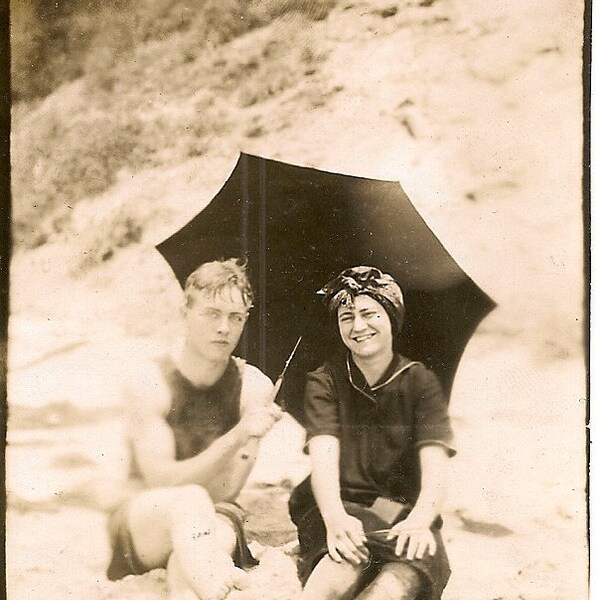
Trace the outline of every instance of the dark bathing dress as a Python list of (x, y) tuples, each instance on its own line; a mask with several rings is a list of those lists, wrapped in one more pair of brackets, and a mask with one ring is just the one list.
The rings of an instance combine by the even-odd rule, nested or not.
[[(422, 364), (397, 354), (377, 385), (370, 387), (350, 356), (339, 355), (308, 375), (305, 396), (305, 410), (307, 441), (318, 435), (334, 435), (340, 441), (340, 483), (342, 499), (346, 512), (362, 521), (372, 562), (379, 566), (391, 561), (409, 564), (419, 571), (425, 584), (420, 599), (438, 600), (450, 576), (448, 559), (440, 533), (442, 521), (439, 515), (431, 528), (438, 546), (435, 555), (409, 561), (406, 557), (406, 547), (400, 558), (394, 554), (395, 540), (386, 541), (384, 536), (370, 533), (389, 527), (407, 517), (418, 497), (420, 486), (419, 447), (432, 444), (444, 446), (449, 456), (454, 456), (453, 437), (447, 410), (447, 400), (435, 375)], [(298, 530), (300, 549), (298, 573), (303, 585), (318, 562), (327, 553), (326, 530), (312, 491), (309, 477), (293, 491), (289, 503), (290, 515)], [(404, 504), (404, 508), (393, 522), (388, 522), (369, 509), (378, 497), (390, 498)]]

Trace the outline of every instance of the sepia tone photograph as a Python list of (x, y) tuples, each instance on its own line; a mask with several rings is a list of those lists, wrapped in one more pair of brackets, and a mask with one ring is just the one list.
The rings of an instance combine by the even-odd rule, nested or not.
[(111, 0), (95, 5), (83, 0), (14, 0), (10, 1), (10, 224), (2, 277), (9, 271), (6, 362), (5, 539), (6, 596), (10, 600), (85, 598), (92, 600), (572, 600), (589, 594), (588, 484), (589, 160), (587, 80), (590, 56), (590, 4), (582, 0), (480, 1), (468, 0)]

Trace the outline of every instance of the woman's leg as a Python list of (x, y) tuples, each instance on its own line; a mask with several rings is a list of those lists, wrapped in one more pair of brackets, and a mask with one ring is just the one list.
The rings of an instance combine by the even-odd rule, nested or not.
[(418, 571), (413, 567), (404, 563), (396, 563), (392, 562), (384, 565), (379, 573), (370, 585), (368, 585), (364, 591), (357, 596), (357, 600), (414, 600), (422, 590), (423, 581)]
[(329, 555), (325, 555), (314, 568), (305, 585), (301, 598), (305, 600), (349, 600), (354, 597), (362, 582), (365, 572), (364, 565), (354, 565), (345, 561), (337, 564)]

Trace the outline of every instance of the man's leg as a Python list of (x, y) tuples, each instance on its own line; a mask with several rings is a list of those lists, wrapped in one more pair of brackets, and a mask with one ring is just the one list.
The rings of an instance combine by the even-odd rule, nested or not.
[(422, 580), (418, 571), (410, 565), (403, 563), (388, 563), (383, 566), (380, 572), (373, 581), (357, 598), (357, 600), (414, 600), (422, 589)]
[(231, 556), (236, 543), (235, 533), (230, 525), (216, 515), (212, 501), (204, 489), (199, 486), (190, 485), (177, 488), (159, 488), (141, 493), (131, 501), (128, 516), (129, 527), (137, 557), (149, 569), (168, 565), (168, 576), (172, 599), (183, 599), (219, 600), (235, 587), (242, 587), (245, 574), (242, 570), (235, 568)]
[(353, 565), (348, 562), (336, 563), (329, 555), (325, 555), (316, 566), (310, 575), (305, 585), (302, 595), (302, 600), (348, 600), (354, 597), (361, 583), (365, 565)]

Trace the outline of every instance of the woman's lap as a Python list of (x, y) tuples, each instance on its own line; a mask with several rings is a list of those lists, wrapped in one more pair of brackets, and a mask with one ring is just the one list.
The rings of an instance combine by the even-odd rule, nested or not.
[[(345, 510), (351, 515), (361, 520), (367, 539), (366, 545), (370, 552), (373, 568), (380, 569), (383, 565), (391, 562), (404, 563), (411, 566), (421, 574), (426, 585), (421, 599), (438, 600), (450, 576), (450, 569), (446, 552), (439, 528), (432, 529), (437, 545), (437, 550), (434, 556), (427, 555), (421, 559), (408, 560), (405, 550), (399, 557), (395, 553), (395, 541), (373, 533), (380, 530), (389, 529), (390, 525), (366, 506), (352, 502), (344, 501)], [(314, 506), (306, 512), (297, 524), (300, 547), (300, 557), (298, 565), (298, 573), (300, 580), (304, 584), (317, 564), (327, 553), (326, 530), (318, 508)], [(399, 520), (407, 516), (403, 515)]]

